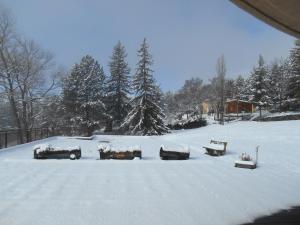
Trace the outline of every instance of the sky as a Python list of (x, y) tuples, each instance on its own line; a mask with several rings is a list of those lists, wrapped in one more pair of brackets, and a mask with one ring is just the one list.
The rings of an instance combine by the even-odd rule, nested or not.
[(15, 18), (18, 31), (27, 37), (36, 41), (40, 46), (54, 54), (56, 63), (70, 69), (73, 64), (80, 61), (83, 56), (89, 54), (98, 60), (108, 75), (109, 70), (108, 63), (114, 46), (120, 40), (125, 47), (128, 54), (127, 60), (134, 74), (137, 60), (137, 51), (143, 39), (147, 39), (154, 62), (154, 76), (158, 83), (164, 91), (177, 90), (182, 86), (185, 80), (196, 76), (207, 82), (216, 75), (216, 64), (218, 57), (224, 54), (227, 71), (226, 76), (233, 79), (239, 75), (248, 76), (257, 62), (259, 54), (262, 54), (266, 61), (270, 62), (276, 58), (286, 57), (294, 44), (294, 38), (275, 29), (258, 20), (226, 0), (91, 0), (0, 0), (1, 5), (11, 10)]

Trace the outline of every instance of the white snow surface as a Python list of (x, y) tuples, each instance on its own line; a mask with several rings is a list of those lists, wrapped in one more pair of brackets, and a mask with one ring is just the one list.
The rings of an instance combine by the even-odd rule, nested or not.
[(224, 144), (219, 144), (211, 143), (208, 145), (202, 146), (205, 148), (214, 149), (212, 150), (220, 151), (224, 151)]
[[(255, 217), (272, 213), (279, 210), (300, 204), (300, 121), (262, 122), (242, 121), (223, 125), (213, 124), (206, 127), (153, 137), (121, 136), (97, 136), (92, 140), (81, 140), (64, 137), (51, 138), (6, 149), (0, 150), (0, 225), (152, 225), (223, 225), (251, 222)], [(79, 145), (82, 151), (82, 160), (33, 160), (33, 145), (44, 143), (64, 147)], [(98, 145), (104, 140), (108, 140), (111, 144), (123, 146), (141, 145), (143, 160), (99, 160)], [(167, 146), (171, 144), (189, 146), (191, 154), (190, 160), (178, 161), (164, 161), (159, 159), (159, 149), (161, 145)], [(254, 154), (256, 145), (260, 145), (258, 169), (248, 170), (233, 167), (234, 163), (243, 152)], [(211, 140), (211, 139), (228, 139), (228, 149), (224, 156), (214, 157), (204, 154), (203, 146)]]
[(131, 152), (135, 150), (141, 150), (141, 146), (140, 145), (130, 146), (118, 145), (118, 146), (116, 145), (106, 144), (102, 144), (98, 146), (98, 149), (103, 149), (104, 152), (113, 151), (118, 152), (122, 152), (131, 151)]
[(37, 153), (48, 151), (50, 151), (52, 147), (49, 143), (46, 143), (42, 144), (34, 145), (33, 150), (36, 150)]
[(160, 147), (162, 147), (164, 151), (172, 151), (176, 152), (189, 153), (190, 151), (189, 146), (184, 146), (178, 143), (177, 144), (173, 143), (168, 143), (167, 145), (163, 145)]
[(66, 150), (70, 151), (75, 150), (79, 150), (80, 148), (80, 146), (69, 146), (61, 147), (57, 146), (53, 147), (51, 144), (47, 143), (42, 143), (44, 144), (40, 144), (34, 145), (33, 150), (36, 150), (37, 153), (48, 151), (57, 151)]
[(253, 166), (257, 163), (251, 160), (249, 161), (241, 160), (236, 160), (235, 163), (238, 164), (249, 165), (253, 165)]
[(278, 113), (280, 112), (276, 113), (271, 113), (266, 115), (265, 117), (278, 117), (282, 116), (295, 115), (299, 115), (300, 113), (300, 112), (296, 112), (290, 111), (292, 112), (282, 112)]

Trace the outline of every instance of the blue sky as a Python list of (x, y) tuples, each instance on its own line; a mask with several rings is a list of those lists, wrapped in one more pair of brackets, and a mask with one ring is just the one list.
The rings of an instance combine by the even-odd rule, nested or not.
[(119, 40), (125, 45), (128, 55), (128, 60), (133, 74), (137, 60), (136, 52), (145, 36), (147, 38), (154, 61), (154, 75), (163, 90), (175, 90), (181, 87), (185, 79), (193, 77), (199, 77), (207, 81), (215, 75), (215, 67), (217, 59), (220, 55), (224, 54), (227, 66), (227, 77), (235, 77), (240, 74), (247, 76), (257, 61), (259, 53), (263, 55), (267, 62), (275, 58), (286, 57), (293, 46), (294, 38), (280, 32), (249, 15), (228, 1), (220, 0), (123, 0), (23, 0), (0, 0), (3, 6), (10, 9), (15, 17), (18, 30), (27, 37), (33, 39), (43, 47), (54, 54), (56, 62), (68, 69), (84, 55), (89, 54), (96, 58), (103, 66), (106, 72), (108, 72), (107, 64), (113, 47)]

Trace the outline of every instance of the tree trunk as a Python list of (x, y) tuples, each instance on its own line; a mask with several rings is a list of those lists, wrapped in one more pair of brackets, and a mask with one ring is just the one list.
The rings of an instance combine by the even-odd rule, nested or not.
[(12, 114), (13, 118), (14, 125), (17, 127), (18, 131), (17, 133), (18, 141), (19, 144), (23, 144), (24, 142), (23, 134), (22, 129), (21, 123), (18, 113), (15, 101), (13, 97), (10, 97), (9, 99), (11, 107)]
[(261, 119), (262, 113), (261, 106), (259, 106), (259, 111), (260, 115), (259, 113)]
[(19, 144), (23, 144), (24, 143), (24, 139), (22, 129), (21, 121), (19, 116), (14, 94), (12, 85), (9, 81), (9, 89), (8, 91), (9, 95), (9, 99), (8, 97), (11, 107), (11, 108), (14, 124), (17, 127), (18, 131), (17, 133), (18, 141)]
[(109, 118), (106, 122), (105, 128), (105, 132), (111, 132), (112, 130), (113, 125), (113, 121), (110, 119)]
[(88, 137), (92, 136), (93, 132), (93, 127), (89, 126), (88, 128), (87, 126), (87, 135)]

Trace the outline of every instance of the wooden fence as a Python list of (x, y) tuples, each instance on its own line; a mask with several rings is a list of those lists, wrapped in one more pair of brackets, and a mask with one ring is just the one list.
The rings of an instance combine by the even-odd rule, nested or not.
[[(50, 137), (60, 135), (72, 135), (71, 129), (66, 127), (62, 127), (64, 128), (33, 128), (29, 130), (24, 131), (23, 134), (24, 143), (28, 143), (34, 141), (39, 140)], [(19, 139), (18, 136), (19, 130), (17, 129), (10, 129), (6, 130), (0, 130), (0, 149), (10, 147), (15, 145), (22, 144)]]

